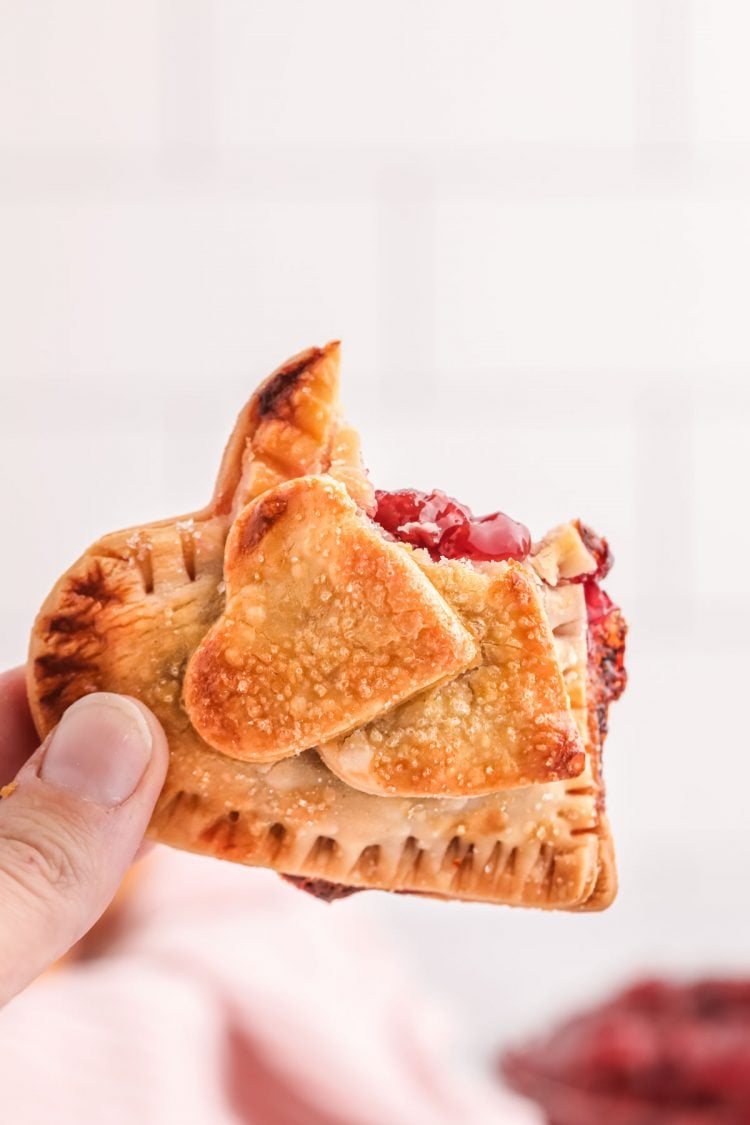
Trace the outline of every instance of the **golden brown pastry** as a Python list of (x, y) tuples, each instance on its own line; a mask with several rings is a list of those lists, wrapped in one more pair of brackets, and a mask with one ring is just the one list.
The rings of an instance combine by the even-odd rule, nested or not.
[(624, 622), (598, 584), (611, 562), (605, 543), (579, 524), (564, 524), (534, 549), (524, 528), (498, 514), (480, 519), (442, 494), (375, 494), (361, 467), (357, 434), (342, 420), (338, 400), (338, 344), (295, 356), (263, 383), (241, 414), (226, 451), (212, 502), (199, 513), (105, 536), (61, 577), (39, 613), (31, 639), (28, 689), (40, 734), (46, 734), (75, 699), (96, 689), (130, 693), (152, 707), (166, 728), (171, 750), (170, 770), (149, 831), (154, 839), (203, 853), (274, 868), (324, 897), (368, 887), (563, 909), (602, 908), (614, 897), (616, 881), (601, 778), (601, 749), (609, 702), (623, 690)]
[(455, 560), (431, 561), (424, 550), (416, 550), (413, 559), (473, 635), (482, 656), (471, 669), (401, 705), (381, 712), (376, 719), (344, 737), (318, 745), (322, 759), (342, 780), (366, 792), (415, 796), (471, 796), (580, 774), (585, 766), (585, 753), (566, 692), (552, 634), (533, 575), (517, 562), (489, 563), (483, 573)]
[(225, 609), (187, 664), (183, 703), (195, 729), (210, 745), (229, 756), (255, 762), (274, 762), (356, 728), (435, 684), (451, 679), (477, 659), (477, 648), (470, 634), (427, 578), (397, 544), (388, 542), (358, 510), (343, 486), (330, 477), (304, 476), (277, 486), (241, 510), (229, 533), (224, 555)]

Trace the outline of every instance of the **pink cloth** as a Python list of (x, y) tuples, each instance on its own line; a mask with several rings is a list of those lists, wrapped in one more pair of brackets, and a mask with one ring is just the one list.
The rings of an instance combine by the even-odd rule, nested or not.
[(0, 1015), (0, 1113), (12, 1125), (238, 1125), (474, 1125), (537, 1125), (538, 1117), (461, 1061), (447, 1018), (416, 989), (405, 968), (374, 932), (360, 910), (348, 912), (346, 902), (328, 907), (283, 884), (274, 875), (158, 849), (147, 861), (126, 913), (127, 923), (104, 955), (46, 976)]

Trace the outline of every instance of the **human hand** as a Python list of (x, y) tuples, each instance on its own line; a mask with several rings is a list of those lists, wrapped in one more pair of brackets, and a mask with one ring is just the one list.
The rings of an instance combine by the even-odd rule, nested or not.
[(130, 698), (106, 693), (88, 695), (69, 708), (51, 735), (39, 747), (27, 700), (23, 668), (0, 674), (0, 783), (7, 794), (0, 802), (0, 1006), (15, 995), (88, 930), (108, 905), (138, 848), (165, 777), (168, 755), (166, 740), (160, 724), (146, 707)]

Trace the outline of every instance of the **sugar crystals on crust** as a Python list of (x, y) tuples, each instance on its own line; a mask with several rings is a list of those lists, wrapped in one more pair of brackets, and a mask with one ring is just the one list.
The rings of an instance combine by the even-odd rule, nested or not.
[(328, 477), (305, 477), (274, 488), (243, 510), (232, 527), (225, 551), (226, 609), (189, 661), (184, 688), (185, 705), (195, 729), (211, 746), (232, 757), (259, 762), (274, 761), (351, 730), (437, 682), (454, 677), (478, 657), (472, 637), (411, 558), (395, 544), (389, 543), (359, 511), (343, 487)]
[(586, 765), (584, 747), (573, 717), (556, 654), (553, 639), (532, 575), (518, 563), (497, 564), (483, 573), (457, 562), (432, 562), (424, 551), (413, 554), (435, 587), (463, 621), (479, 646), (481, 658), (477, 666), (407, 702), (347, 736), (322, 745), (319, 752), (330, 769), (348, 783), (367, 792), (416, 796), (467, 796), (578, 776)]

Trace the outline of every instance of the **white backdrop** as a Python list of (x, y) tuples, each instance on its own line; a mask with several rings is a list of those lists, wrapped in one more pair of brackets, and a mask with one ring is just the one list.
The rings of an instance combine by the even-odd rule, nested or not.
[(618, 559), (609, 587), (631, 617), (630, 689), (614, 715), (606, 763), (622, 876), (621, 899), (604, 917), (554, 916), (370, 895), (331, 909), (361, 912), (386, 927), (458, 1017), (467, 1048), (483, 1052), (640, 970), (750, 968), (747, 805), (750, 759), (746, 722), (749, 524), (744, 509), (750, 424), (748, 301), (750, 278), (750, 13), (745, 3), (708, 0), (475, 0), (256, 2), (250, 0), (0, 1), (0, 468), (3, 506), (0, 659), (20, 661), (34, 611), (58, 573), (100, 532), (193, 508), (204, 501), (233, 417), (257, 381), (290, 353), (338, 335), (344, 340), (344, 399), (360, 429), (374, 480), (385, 487), (440, 486), (482, 511), (500, 507), (541, 531), (578, 514), (609, 536)]

